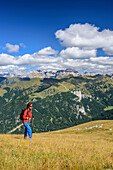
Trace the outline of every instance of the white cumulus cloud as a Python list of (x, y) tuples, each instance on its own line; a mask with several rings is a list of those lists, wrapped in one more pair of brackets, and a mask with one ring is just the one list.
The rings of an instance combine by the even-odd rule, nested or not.
[(27, 68), (23, 66), (11, 65), (4, 65), (6, 66), (1, 66), (0, 69), (0, 73), (2, 74), (6, 73), (4, 74), (12, 73), (18, 75), (22, 75), (26, 72)]
[(66, 49), (61, 51), (60, 54), (61, 57), (66, 58), (71, 58), (73, 59), (76, 58), (74, 59), (79, 58), (85, 58), (96, 57), (96, 50), (95, 49), (89, 50), (85, 49), (81, 49), (77, 47), (68, 47), (70, 48), (66, 48)]
[(103, 48), (103, 50), (106, 54), (111, 55), (113, 55), (113, 46), (109, 47)]
[(76, 59), (77, 60), (71, 59), (67, 59), (67, 60), (63, 62), (63, 67), (66, 68), (68, 67), (69, 69), (70, 67), (80, 72), (86, 72), (84, 71), (91, 72), (98, 72), (100, 73), (111, 72), (113, 67), (112, 63), (111, 65), (104, 64), (106, 65), (104, 65), (101, 61), (100, 63), (98, 62), (99, 60), (98, 61), (94, 60), (93, 61), (89, 59), (84, 59), (80, 60)]
[(49, 63), (49, 64), (54, 63), (60, 60), (60, 58), (55, 56), (57, 55), (55, 54), (59, 53), (50, 47), (46, 47), (48, 48), (45, 48), (41, 50), (38, 52), (31, 54), (26, 54), (22, 56), (19, 56), (17, 60), (16, 59), (16, 64), (19, 65), (32, 65), (36, 66), (37, 65)]
[[(64, 30), (59, 30), (55, 33), (56, 37), (57, 38), (62, 42), (60, 43), (67, 47), (78, 47), (88, 49), (93, 49), (102, 48), (104, 51), (109, 53), (109, 55), (113, 53), (113, 31), (112, 31), (105, 29), (101, 31), (100, 31), (99, 27), (95, 27), (94, 25), (91, 25), (87, 23), (85, 24), (71, 24), (69, 27)], [(110, 53), (109, 51), (110, 49)]]
[(14, 65), (5, 65), (7, 66), (2, 66), (1, 65), (0, 70), (12, 70), (16, 69), (17, 71), (17, 69), (20, 70), (25, 70), (27, 68), (25, 67), (21, 67)]
[(13, 64), (18, 65), (34, 65), (34, 66), (42, 64), (46, 64), (50, 63), (49, 64), (58, 62), (59, 61), (60, 63), (61, 58), (55, 55), (59, 52), (57, 51), (56, 51), (50, 47), (47, 48), (45, 48), (41, 50), (38, 52), (31, 54), (26, 54), (22, 56), (15, 57), (4, 53), (0, 54), (0, 63), (1, 67), (3, 65)]
[(36, 54), (40, 55), (55, 55), (59, 52), (57, 51), (56, 51), (50, 47), (47, 47), (41, 50)]
[(96, 63), (105, 65), (109, 65), (113, 66), (113, 57), (109, 57), (105, 56), (107, 57), (99, 56), (101, 57), (91, 57), (90, 60), (92, 63)]
[(5, 49), (10, 53), (14, 53), (19, 52), (19, 45), (13, 45), (9, 43), (6, 43), (6, 45)]
[(2, 66), (3, 65), (14, 64), (15, 60), (15, 57), (4, 53), (3, 53), (1, 54), (0, 55), (0, 65)]

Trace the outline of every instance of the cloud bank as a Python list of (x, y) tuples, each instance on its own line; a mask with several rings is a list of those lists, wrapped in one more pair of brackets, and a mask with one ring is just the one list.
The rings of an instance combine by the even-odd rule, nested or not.
[[(100, 30), (100, 28), (90, 24), (86, 23), (87, 24), (73, 24), (64, 30), (60, 30), (56, 31), (55, 35), (56, 37), (64, 47), (63, 46), (61, 51), (56, 50), (51, 47), (50, 46), (42, 49), (35, 53), (31, 54), (26, 54), (15, 57), (11, 55), (7, 54), (4, 53), (0, 54), (0, 66), (1, 64), (0, 70), (7, 70), (16, 69), (23, 72), (23, 70), (29, 71), (27, 66), (31, 66), (32, 68), (37, 66), (41, 69), (57, 70), (60, 69), (72, 68), (80, 72), (88, 71), (91, 72), (102, 72), (100, 73), (109, 72), (113, 72), (113, 31), (112, 31), (108, 29)], [(19, 48), (20, 46), (24, 48), (25, 48), (25, 45), (21, 42), (19, 47), (19, 45), (12, 45), (9, 43), (7, 43), (5, 48), (7, 48), (8, 52), (11, 53), (15, 52), (19, 52)], [(102, 55), (98, 54), (98, 49), (101, 49), (102, 53)]]

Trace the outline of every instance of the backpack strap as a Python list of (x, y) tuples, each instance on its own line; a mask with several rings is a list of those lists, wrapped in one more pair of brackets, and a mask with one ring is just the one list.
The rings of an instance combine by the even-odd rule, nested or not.
[(29, 111), (27, 109), (27, 117), (29, 115)]
[(27, 118), (29, 115), (29, 111), (27, 109)]

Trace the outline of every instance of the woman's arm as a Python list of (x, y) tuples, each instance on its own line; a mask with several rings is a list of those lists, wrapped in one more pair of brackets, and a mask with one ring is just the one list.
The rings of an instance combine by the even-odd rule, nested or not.
[(27, 109), (25, 110), (24, 111), (23, 119), (26, 120), (28, 119), (28, 116), (27, 111), (28, 113)]

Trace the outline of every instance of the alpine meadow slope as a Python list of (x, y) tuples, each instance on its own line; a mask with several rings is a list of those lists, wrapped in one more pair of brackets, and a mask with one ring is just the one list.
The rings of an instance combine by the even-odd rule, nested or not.
[[(63, 129), (69, 127), (70, 127), (87, 122), (96, 120), (113, 119), (113, 109), (109, 106), (113, 106), (113, 80), (111, 77), (103, 76), (80, 76), (76, 77), (71, 76), (67, 76), (55, 79), (51, 78), (45, 78), (23, 79), (25, 80), (13, 78), (9, 80), (1, 80), (0, 85), (1, 83), (0, 90), (0, 105), (3, 107), (0, 107), (0, 114), (1, 118), (0, 123), (1, 124), (0, 133), (7, 133), (22, 123), (19, 119), (19, 115), (21, 111), (26, 105), (29, 101), (33, 103), (33, 108), (34, 124), (33, 131), (36, 133), (41, 132), (45, 132)], [(12, 133), (20, 134), (24, 132), (24, 128), (22, 127)]]
[(104, 120), (100, 121), (94, 121), (83, 124), (62, 130), (50, 132), (43, 133), (33, 134), (33, 140), (29, 142), (29, 139), (25, 140), (23, 139), (23, 135), (11, 134), (0, 134), (0, 145), (3, 147), (0, 147), (0, 168), (9, 170), (12, 169), (38, 170), (43, 169), (60, 169), (85, 170), (83, 169), (92, 170), (100, 170), (113, 169), (113, 120)]

